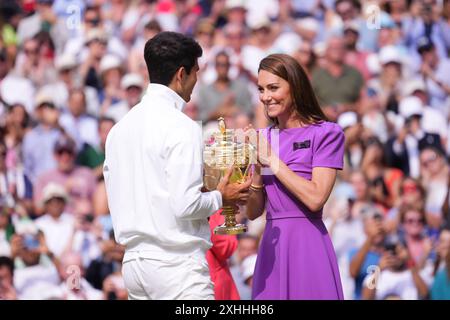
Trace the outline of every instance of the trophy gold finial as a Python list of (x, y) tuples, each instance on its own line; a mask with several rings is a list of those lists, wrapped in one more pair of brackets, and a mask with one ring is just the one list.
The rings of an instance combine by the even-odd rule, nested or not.
[(218, 118), (218, 125), (219, 129), (222, 134), (225, 134), (226, 131), (226, 127), (225, 122), (223, 117), (219, 117), (221, 118)]

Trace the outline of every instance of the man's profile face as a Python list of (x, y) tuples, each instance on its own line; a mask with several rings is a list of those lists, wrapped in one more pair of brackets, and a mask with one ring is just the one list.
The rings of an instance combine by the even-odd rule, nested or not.
[(183, 86), (182, 90), (183, 90), (182, 94), (182, 98), (187, 102), (189, 102), (190, 101), (192, 92), (195, 85), (197, 81), (197, 73), (199, 70), (198, 62), (197, 61), (192, 69), (191, 68), (190, 74), (185, 73), (186, 77), (184, 79), (182, 86)]

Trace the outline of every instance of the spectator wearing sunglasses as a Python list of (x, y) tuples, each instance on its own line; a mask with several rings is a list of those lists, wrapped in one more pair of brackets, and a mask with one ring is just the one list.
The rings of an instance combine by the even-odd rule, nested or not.
[(54, 156), (57, 163), (57, 167), (38, 176), (35, 185), (34, 201), (36, 214), (39, 215), (43, 213), (42, 201), (44, 188), (51, 182), (64, 186), (69, 195), (70, 199), (67, 205), (66, 209), (68, 213), (81, 214), (86, 214), (92, 211), (92, 196), (94, 192), (96, 183), (96, 179), (91, 169), (75, 165), (76, 153), (76, 147), (75, 142), (69, 137), (63, 134), (56, 142), (54, 146)]

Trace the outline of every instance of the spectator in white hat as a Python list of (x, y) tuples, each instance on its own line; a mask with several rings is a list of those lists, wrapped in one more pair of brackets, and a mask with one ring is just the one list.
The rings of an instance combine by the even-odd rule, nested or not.
[(442, 147), (439, 135), (431, 133), (425, 131), (421, 125), (421, 121), (424, 111), (423, 104), (419, 97), (411, 96), (405, 98), (400, 101), (399, 112), (404, 118), (404, 123), (398, 134), (394, 137), (389, 139), (387, 143), (387, 154), (388, 165), (401, 169), (405, 174), (417, 179), (420, 174), (419, 151), (431, 141)]
[[(58, 108), (67, 110), (69, 95), (69, 91), (80, 86), (82, 80), (78, 71), (78, 64), (74, 55), (68, 53), (55, 57), (55, 66), (58, 72), (58, 81), (47, 84), (40, 89), (47, 94), (52, 96)], [(99, 112), (99, 104), (97, 92), (94, 87), (87, 86), (83, 86), (83, 90), (86, 97), (86, 107), (89, 114), (96, 116)]]
[(88, 32), (85, 40), (85, 44), (88, 50), (86, 54), (80, 67), (80, 74), (82, 79), (82, 83), (89, 86), (93, 87), (99, 91), (100, 91), (102, 87), (100, 77), (100, 62), (107, 51), (108, 39), (105, 32), (99, 29), (93, 29)]
[(56, 141), (61, 135), (59, 124), (58, 125), (59, 112), (56, 108), (52, 98), (49, 96), (41, 93), (37, 95), (35, 103), (36, 107), (35, 113), (38, 124), (32, 129), (25, 134), (22, 145), (22, 149), (25, 173), (32, 182), (35, 183), (37, 176), (48, 170), (56, 168), (56, 162), (53, 156), (53, 147)]
[(124, 72), (123, 68), (123, 64), (120, 58), (112, 54), (108, 54), (101, 59), (99, 68), (102, 86), (102, 90), (99, 91), (99, 96), (101, 104), (100, 110), (100, 114), (102, 114), (112, 105), (118, 102), (123, 99), (122, 91), (120, 86), (122, 77)]
[(394, 115), (398, 113), (398, 104), (401, 97), (401, 93), (403, 74), (403, 59), (397, 48), (393, 46), (386, 46), (381, 49), (378, 55), (378, 60), (381, 67), (380, 75), (377, 77), (370, 80), (367, 84), (367, 86), (375, 90), (379, 98), (382, 110), (387, 110), (388, 114), (388, 119), (393, 119), (393, 116), (389, 117), (389, 112), (393, 113)]
[(226, 16), (229, 23), (235, 23), (244, 26), (246, 23), (246, 17), (247, 11), (246, 4), (246, 0), (226, 0), (225, 6), (226, 10)]
[(143, 93), (144, 85), (144, 80), (140, 74), (130, 73), (124, 76), (121, 81), (120, 87), (124, 94), (124, 99), (121, 100), (110, 106), (104, 113), (104, 115), (111, 118), (116, 122), (122, 119), (125, 114), (140, 101), (140, 99)]
[(47, 184), (43, 190), (42, 202), (41, 202), (45, 209), (45, 214), (37, 219), (35, 221), (37, 227), (44, 233), (48, 247), (53, 254), (54, 254), (59, 258), (67, 248), (75, 226), (75, 219), (72, 215), (65, 212), (65, 207), (68, 200), (68, 194), (63, 185), (51, 182)]
[(423, 130), (429, 133), (438, 134), (441, 138), (441, 142), (443, 146), (447, 145), (449, 130), (448, 125), (445, 114), (442, 111), (444, 110), (430, 107), (428, 103), (429, 101), (429, 95), (426, 86), (426, 84), (422, 78), (417, 77), (409, 80), (405, 81), (403, 87), (403, 91), (404, 97), (411, 96), (417, 97), (421, 100), (423, 107), (423, 112), (421, 121), (421, 125)]
[(81, 89), (74, 88), (69, 91), (67, 110), (60, 115), (59, 122), (62, 128), (64, 128), (65, 132), (73, 138), (77, 146), (77, 151), (81, 150), (84, 144), (98, 145), (99, 140), (98, 135), (97, 120), (86, 112), (86, 98), (84, 90), (80, 88)]

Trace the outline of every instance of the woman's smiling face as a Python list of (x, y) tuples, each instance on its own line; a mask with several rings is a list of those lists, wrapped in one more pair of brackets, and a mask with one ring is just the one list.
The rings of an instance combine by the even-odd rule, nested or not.
[(284, 115), (284, 116), (292, 112), (292, 106), (293, 102), (289, 84), (286, 80), (276, 75), (264, 70), (260, 70), (258, 77), (258, 83), (259, 99), (263, 104), (267, 115), (271, 118), (276, 118)]

